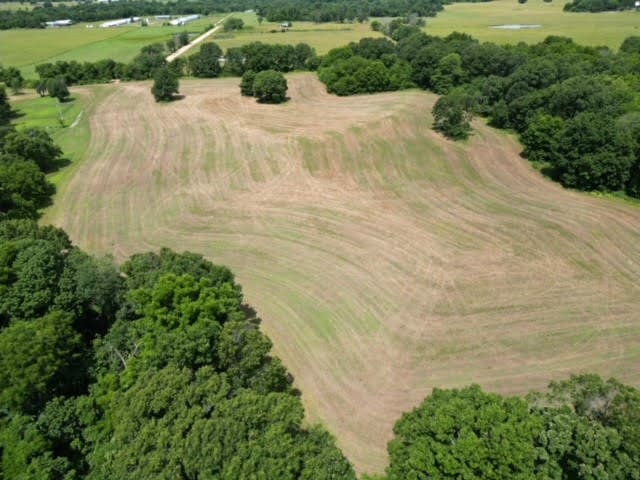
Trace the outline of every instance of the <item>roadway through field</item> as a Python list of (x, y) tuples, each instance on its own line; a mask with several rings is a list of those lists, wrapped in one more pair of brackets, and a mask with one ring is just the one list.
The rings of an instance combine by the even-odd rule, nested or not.
[(169, 63), (199, 44), (208, 38), (216, 32), (223, 26), (223, 22), (232, 16), (232, 14), (230, 14), (225, 17), (217, 22), (214, 27), (201, 35), (188, 44), (180, 48), (173, 53), (166, 57), (166, 61)]
[(79, 247), (123, 259), (134, 253), (163, 247), (200, 252), (234, 270), (249, 302), (263, 318), (262, 326), (301, 390), (310, 421), (320, 421), (338, 438), (338, 443), (360, 472), (381, 472), (386, 464), (386, 445), (399, 414), (417, 405), (434, 387), (462, 386), (474, 382), (503, 393), (522, 393), (574, 372), (595, 371), (640, 386), (640, 208), (568, 191), (538, 175), (519, 155), (520, 147), (513, 138), (477, 122), (469, 144), (451, 143), (432, 131), (430, 112), (436, 96), (417, 91), (340, 98), (328, 95), (312, 73), (288, 76), (290, 101), (282, 105), (261, 105), (239, 94), (238, 79), (180, 81), (184, 99), (168, 104), (154, 103), (148, 82), (95, 87), (109, 90), (106, 99), (81, 120), (90, 122), (92, 135), (88, 155), (69, 181), (61, 185), (53, 207), (44, 219), (66, 229)]

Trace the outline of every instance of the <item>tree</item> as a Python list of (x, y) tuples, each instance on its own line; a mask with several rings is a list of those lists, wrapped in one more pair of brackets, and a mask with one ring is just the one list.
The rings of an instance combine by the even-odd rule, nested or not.
[(449, 92), (454, 87), (460, 85), (463, 81), (465, 73), (462, 67), (462, 60), (459, 54), (455, 53), (450, 53), (439, 60), (437, 69), (432, 76), (433, 89), (436, 93), (445, 94)]
[(21, 92), (24, 85), (24, 80), (21, 76), (19, 77), (15, 77), (11, 78), (9, 85), (11, 89), (14, 94), (18, 94)]
[(413, 411), (403, 415), (394, 428), (395, 437), (389, 444), (390, 464), (388, 468), (388, 480), (423, 479), (429, 478), (493, 480), (534, 478), (539, 456), (535, 443), (543, 428), (543, 422), (530, 414), (527, 402), (518, 398), (504, 398), (495, 394), (484, 393), (478, 385), (458, 390), (446, 390), (434, 389), (432, 395)]
[(60, 312), (55, 312), (39, 319), (28, 321), (17, 321), (0, 332), (0, 407), (14, 412), (37, 413), (49, 399), (57, 395), (77, 393), (82, 387), (85, 375), (84, 346), (81, 337), (73, 328), (74, 319), (71, 315)]
[(564, 134), (565, 122), (563, 119), (546, 114), (538, 114), (529, 124), (529, 128), (521, 135), (521, 140), (525, 148), (523, 153), (525, 157), (534, 162), (547, 163), (554, 166), (560, 163), (562, 155), (560, 148)]
[(243, 28), (244, 24), (243, 20), (238, 18), (228, 18), (224, 23), (224, 31), (230, 31), (239, 30)]
[(623, 42), (620, 47), (620, 51), (625, 53), (634, 54), (640, 53), (640, 36), (628, 36)]
[(241, 95), (246, 96), (253, 96), (254, 94), (253, 86), (256, 74), (256, 73), (251, 70), (247, 70), (242, 76), (240, 86)]
[(38, 128), (26, 128), (26, 129), (9, 133), (4, 140), (4, 145), (3, 149), (5, 154), (18, 156), (25, 160), (29, 160), (34, 161), (43, 172), (50, 172), (55, 170), (65, 163), (62, 157), (62, 150), (55, 144), (53, 140), (45, 130)]
[(179, 85), (178, 79), (172, 71), (167, 67), (162, 67), (155, 72), (154, 79), (154, 83), (151, 90), (154, 97), (157, 102), (166, 101), (171, 101), (174, 94), (178, 93)]
[(281, 103), (286, 100), (287, 86), (287, 81), (282, 73), (272, 70), (268, 70), (257, 73), (253, 82), (253, 93), (260, 103)]
[(189, 39), (189, 35), (187, 31), (181, 31), (177, 38), (177, 42), (178, 48), (189, 44), (190, 43)]
[(50, 97), (56, 98), (61, 102), (65, 101), (69, 96), (70, 94), (65, 81), (64, 77), (60, 76), (56, 76), (58, 77), (48, 79), (46, 83), (46, 89)]
[(189, 64), (193, 77), (212, 78), (219, 76), (222, 70), (218, 60), (222, 55), (222, 51), (216, 43), (211, 42), (201, 45), (199, 52), (193, 55), (189, 59)]
[(208, 367), (193, 371), (170, 366), (160, 370), (153, 370), (142, 376), (129, 389), (112, 392), (107, 400), (102, 429), (86, 430), (90, 443), (87, 448), (92, 478), (98, 480), (116, 478), (142, 479), (155, 478), (217, 478), (224, 480), (251, 478), (294, 480), (356, 480), (349, 464), (336, 448), (331, 437), (317, 429), (309, 431), (302, 428), (303, 410), (299, 398), (285, 393), (260, 394), (251, 390), (233, 391), (225, 376)]
[(56, 188), (46, 179), (44, 174), (33, 161), (26, 161), (14, 156), (0, 155), (0, 220), (8, 218), (25, 218), (34, 219), (38, 218), (38, 210), (48, 205)]
[(10, 123), (11, 115), (11, 109), (6, 92), (4, 87), (0, 85), (0, 126), (8, 125)]
[(473, 99), (464, 93), (454, 92), (439, 98), (432, 111), (434, 118), (434, 129), (442, 133), (449, 138), (455, 140), (467, 139), (471, 131), (470, 121), (472, 120), (473, 104)]

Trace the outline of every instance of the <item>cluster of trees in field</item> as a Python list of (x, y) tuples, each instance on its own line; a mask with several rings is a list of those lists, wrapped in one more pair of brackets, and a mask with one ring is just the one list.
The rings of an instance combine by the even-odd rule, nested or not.
[(591, 12), (614, 11), (632, 9), (635, 5), (635, 0), (572, 0), (563, 6), (564, 11), (575, 12)]
[(453, 2), (440, 0), (321, 0), (310, 2), (303, 0), (203, 0), (159, 2), (140, 0), (130, 0), (117, 2), (65, 4), (61, 3), (38, 6), (30, 10), (0, 10), (0, 29), (23, 28), (40, 28), (48, 21), (68, 18), (76, 22), (91, 22), (110, 19), (163, 14), (179, 15), (188, 14), (198, 14), (207, 15), (214, 12), (230, 12), (254, 9), (259, 16), (273, 22), (289, 21), (340, 22), (364, 21), (371, 17), (395, 17), (416, 14), (420, 16), (434, 16), (443, 8), (443, 4)]
[[(0, 479), (23, 480), (137, 479), (254, 478), (293, 480), (356, 480), (353, 468), (323, 428), (304, 425), (301, 398), (282, 362), (270, 355), (271, 341), (260, 332), (259, 321), (243, 300), (242, 291), (229, 268), (212, 264), (199, 255), (168, 250), (134, 255), (119, 267), (109, 257), (93, 257), (74, 246), (63, 229), (36, 224), (37, 209), (14, 208), (2, 199), (0, 203)], [(398, 420), (389, 447), (390, 465), (382, 479), (399, 480), (425, 478), (486, 480), (521, 479), (561, 480), (580, 479), (640, 480), (640, 390), (590, 374), (551, 384), (548, 391), (520, 398), (484, 393), (477, 385), (459, 390), (435, 390), (422, 404)], [(0, 88), (0, 119), (3, 135), (0, 166), (30, 163), (39, 167), (22, 176), (33, 179), (55, 167), (61, 151), (42, 133), (12, 130), (5, 112), (6, 98)], [(37, 204), (38, 192), (20, 191), (23, 202)]]
[(640, 37), (628, 37), (617, 53), (605, 47), (583, 47), (564, 37), (550, 37), (538, 44), (499, 45), (479, 42), (466, 34), (454, 33), (444, 38), (430, 36), (409, 25), (403, 25), (393, 31), (395, 41), (367, 39), (333, 50), (322, 59), (318, 72), (328, 91), (341, 95), (393, 90), (414, 85), (443, 95), (435, 114), (437, 127), (451, 138), (463, 138), (469, 134), (469, 119), (474, 114), (486, 115), (493, 126), (518, 131), (525, 148), (524, 155), (543, 166), (551, 176), (569, 187), (590, 190), (623, 191), (632, 196), (640, 197)]

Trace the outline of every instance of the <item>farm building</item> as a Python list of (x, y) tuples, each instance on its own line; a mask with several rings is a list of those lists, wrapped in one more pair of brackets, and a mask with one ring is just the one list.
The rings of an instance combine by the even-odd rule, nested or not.
[(200, 18), (200, 15), (194, 14), (196, 15), (191, 15), (178, 18), (173, 20), (169, 22), (172, 26), (181, 26), (196, 20)]
[(58, 20), (46, 22), (46, 26), (49, 27), (60, 27), (71, 26), (73, 23), (73, 21), (69, 19), (66, 19), (62, 20)]
[(130, 17), (132, 18), (127, 18), (115, 20), (110, 21), (102, 23), (100, 26), (102, 28), (108, 28), (121, 26), (137, 22), (140, 20), (140, 17)]

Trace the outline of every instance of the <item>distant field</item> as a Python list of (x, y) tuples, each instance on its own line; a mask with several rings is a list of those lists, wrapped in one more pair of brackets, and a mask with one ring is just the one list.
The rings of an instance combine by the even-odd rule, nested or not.
[[(541, 0), (530, 0), (524, 4), (520, 4), (515, 0), (495, 0), (488, 3), (457, 3), (445, 6), (445, 10), (432, 19), (427, 19), (426, 32), (435, 35), (446, 35), (454, 31), (466, 32), (483, 41), (490, 41), (499, 43), (538, 42), (550, 35), (560, 35), (573, 38), (576, 42), (587, 45), (605, 45), (617, 50), (624, 39), (632, 35), (640, 35), (640, 13), (634, 11), (593, 13), (568, 13), (561, 11), (566, 1), (555, 0), (551, 3), (545, 3)], [(542, 28), (517, 30), (502, 30), (488, 27), (506, 24), (539, 24)]]
[(58, 183), (59, 193), (43, 221), (64, 227), (79, 246), (95, 253), (113, 254), (120, 260), (131, 254), (165, 246), (199, 252), (234, 269), (249, 302), (263, 318), (262, 325), (301, 390), (310, 420), (325, 423), (359, 471), (383, 471), (392, 426), (402, 412), (413, 407), (435, 386), (452, 387), (477, 382), (489, 390), (519, 394), (575, 372), (592, 371), (640, 386), (640, 208), (565, 190), (544, 178), (519, 156), (521, 148), (514, 138), (477, 122), (469, 143), (453, 143), (432, 132), (430, 112), (437, 97), (418, 90), (342, 98), (329, 96), (313, 74), (288, 75), (291, 100), (282, 106), (262, 105), (239, 95), (238, 78), (180, 81), (184, 99), (165, 105), (156, 104), (149, 92), (150, 82), (97, 86), (82, 91), (85, 113), (79, 125), (88, 131), (66, 129), (66, 140), (89, 138), (86, 153)]
[(46, 29), (19, 29), (0, 31), (0, 63), (7, 66), (15, 66), (21, 69), (26, 78), (36, 77), (35, 65), (46, 62), (53, 62), (59, 60), (94, 61), (106, 58), (112, 58), (117, 61), (127, 62), (131, 60), (143, 46), (156, 42), (164, 42), (174, 34), (186, 30), (193, 33), (201, 33), (205, 26), (216, 23), (223, 16), (210, 16), (196, 21), (183, 27), (162, 27), (160, 22), (150, 18), (155, 24), (147, 27), (131, 26), (112, 28), (96, 28), (101, 22), (94, 22), (95, 28), (87, 28), (85, 23), (66, 28)]
[(260, 25), (255, 14), (234, 14), (234, 17), (242, 18), (246, 26), (243, 30), (232, 33), (219, 32), (211, 41), (216, 42), (224, 51), (228, 48), (240, 46), (255, 41), (274, 44), (288, 44), (307, 43), (316, 49), (319, 54), (324, 54), (333, 48), (345, 45), (353, 41), (357, 41), (364, 37), (374, 37), (381, 36), (381, 34), (371, 31), (369, 23), (361, 24), (315, 23), (311, 22), (293, 22), (293, 27), (287, 32), (280, 32), (280, 23), (272, 23), (265, 21)]
[(29, 10), (33, 9), (33, 5), (29, 3), (11, 2), (0, 2), (0, 10)]

